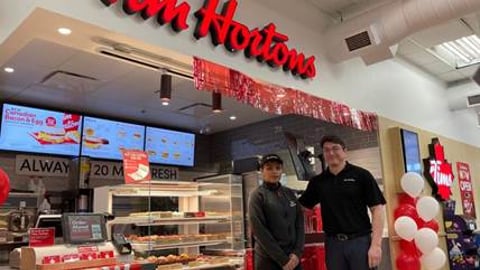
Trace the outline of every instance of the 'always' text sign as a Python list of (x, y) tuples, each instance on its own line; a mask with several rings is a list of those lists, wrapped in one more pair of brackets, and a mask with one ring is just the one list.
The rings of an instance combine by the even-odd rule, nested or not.
[(42, 156), (16, 155), (16, 162), (15, 166), (17, 175), (43, 176), (68, 177), (70, 172), (70, 159), (57, 158)]

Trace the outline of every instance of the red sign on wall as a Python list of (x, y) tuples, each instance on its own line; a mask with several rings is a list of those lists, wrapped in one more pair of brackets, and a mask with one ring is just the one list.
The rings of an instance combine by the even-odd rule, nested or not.
[(454, 178), (452, 167), (452, 164), (448, 162), (445, 158), (444, 149), (440, 142), (438, 138), (434, 138), (429, 146), (430, 157), (424, 160), (424, 169), (425, 167), (424, 175), (432, 188), (432, 193), (438, 200), (442, 201), (449, 200), (451, 195), (452, 195), (451, 188)]
[[(224, 3), (220, 13), (216, 13), (220, 0), (205, 0), (204, 6), (194, 13), (198, 21), (193, 35), (197, 39), (203, 38), (210, 34), (214, 46), (223, 45), (230, 53), (243, 52), (245, 56), (275, 68), (281, 68), (303, 78), (311, 78), (316, 77), (315, 56), (307, 57), (295, 49), (287, 47), (288, 36), (277, 31), (275, 24), (271, 23), (262, 28), (249, 29), (246, 25), (234, 20), (235, 15), (238, 4), (237, 0), (229, 0)], [(122, 10), (129, 15), (139, 13), (144, 20), (155, 17), (159, 25), (170, 24), (174, 31), (179, 32), (189, 28), (187, 21), (191, 7), (186, 1), (177, 4), (177, 0), (123, 0)], [(116, 0), (99, 0), (108, 7), (120, 1)]]
[(460, 191), (463, 211), (464, 215), (468, 216), (474, 219), (476, 218), (475, 208), (474, 203), (474, 197), (470, 171), (468, 163), (457, 162), (457, 170), (459, 182)]

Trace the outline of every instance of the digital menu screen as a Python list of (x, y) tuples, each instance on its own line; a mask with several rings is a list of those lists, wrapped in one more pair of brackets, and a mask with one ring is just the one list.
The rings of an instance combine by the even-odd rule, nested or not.
[(191, 133), (180, 132), (159, 128), (147, 127), (146, 132), (146, 142), (145, 149), (149, 156), (149, 161), (152, 163), (186, 166), (193, 166), (194, 162), (195, 139), (195, 135)]
[(133, 124), (91, 117), (84, 117), (84, 126), (82, 140), (82, 148), (81, 152), (82, 156), (88, 156), (94, 158), (121, 160), (122, 158), (122, 150), (126, 149), (133, 150), (143, 150), (145, 131), (145, 126)]
[(66, 243), (75, 244), (79, 244), (93, 242), (102, 242), (106, 240), (106, 232), (104, 216), (101, 214), (92, 214), (88, 213), (84, 214), (73, 214), (67, 213), (63, 215), (64, 239)]
[(414, 132), (403, 129), (401, 129), (402, 144), (403, 150), (405, 169), (406, 172), (414, 172), (418, 173), (422, 176), (422, 163), (419, 146), (418, 135)]
[(8, 104), (3, 104), (2, 117), (0, 132), (0, 149), (5, 150), (40, 153), (63, 155), (78, 156), (80, 148), (81, 116), (77, 114), (65, 113), (16, 105)]

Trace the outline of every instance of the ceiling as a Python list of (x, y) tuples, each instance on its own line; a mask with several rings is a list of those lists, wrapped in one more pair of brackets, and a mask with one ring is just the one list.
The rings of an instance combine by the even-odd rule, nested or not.
[(449, 41), (455, 40), (462, 37), (480, 33), (478, 25), (479, 20), (477, 13), (460, 19), (451, 21), (423, 31), (416, 33), (404, 40), (399, 45), (397, 55), (425, 71), (450, 85), (460, 82), (468, 82), (478, 68), (478, 65), (457, 69), (454, 62), (446, 58), (439, 55), (432, 51), (433, 46)]
[[(469, 82), (472, 76), (478, 68), (478, 65), (468, 67), (460, 69), (456, 69), (455, 64), (451, 59), (447, 59), (437, 54), (432, 50), (433, 46), (438, 45), (444, 42), (455, 40), (462, 37), (480, 33), (480, 11), (461, 18), (447, 22), (425, 30), (415, 33), (401, 41), (398, 45), (396, 56), (412, 64), (431, 75), (450, 85), (460, 82)], [(392, 2), (394, 0), (305, 0), (331, 16), (335, 23), (338, 23), (371, 10), (382, 5)]]
[[(67, 19), (43, 10), (36, 10), (20, 28), (16, 30), (2, 46), (0, 60), (4, 61), (2, 66), (15, 66), (15, 73), (0, 72), (0, 99), (11, 102), (55, 109), (86, 113), (96, 116), (139, 122), (191, 131), (197, 133), (213, 133), (276, 117), (224, 96), (222, 100), (223, 113), (212, 113), (212, 97), (210, 93), (196, 90), (192, 80), (181, 77), (173, 76), (172, 98), (169, 106), (162, 106), (159, 95), (161, 73), (157, 70), (129, 62), (102, 55), (97, 50), (115, 40), (139, 49), (141, 44), (102, 33), (100, 30), (73, 20), (65, 24)], [(149, 50), (150, 58), (157, 56), (164, 62), (176, 66), (176, 70), (191, 74), (191, 58), (177, 57), (169, 52), (155, 51)], [(65, 37), (55, 32), (56, 28), (52, 29), (52, 25), (68, 25), (76, 30), (75, 35)], [(160, 57), (164, 55), (172, 56), (176, 60)], [(236, 116), (236, 120), (231, 120), (230, 116)]]
[[(178, 69), (183, 73), (191, 73), (191, 58), (183, 55), (134, 40), (120, 34), (112, 33), (98, 27), (37, 8), (11, 35), (0, 47), (0, 66), (15, 66), (16, 72), (9, 74), (0, 71), (0, 99), (13, 102), (65, 110), (90, 113), (89, 114), (193, 131), (214, 133), (274, 117), (228, 98), (223, 98), (223, 113), (213, 114), (210, 109), (211, 97), (209, 93), (195, 90), (191, 80), (175, 77), (173, 82), (172, 101), (170, 106), (162, 106), (157, 93), (160, 81), (160, 73), (156, 70), (99, 54), (98, 47), (115, 47), (129, 45), (127, 49), (134, 48), (172, 69)], [(471, 83), (471, 77), (478, 67), (474, 66), (458, 69), (449, 61), (432, 52), (432, 46), (464, 36), (480, 32), (480, 14), (474, 14), (413, 34), (399, 43), (396, 56), (414, 65), (448, 85), (454, 85), (459, 83)], [(295, 4), (313, 7), (330, 18), (332, 25), (392, 1), (393, 0), (304, 0)], [(258, 0), (267, 5), (276, 5), (277, 10), (292, 14), (291, 0)], [(75, 30), (75, 34), (67, 37), (59, 35), (55, 30), (60, 25), (68, 25)], [(234, 122), (228, 118), (232, 115), (238, 116)], [(72, 77), (70, 73), (89, 78)]]

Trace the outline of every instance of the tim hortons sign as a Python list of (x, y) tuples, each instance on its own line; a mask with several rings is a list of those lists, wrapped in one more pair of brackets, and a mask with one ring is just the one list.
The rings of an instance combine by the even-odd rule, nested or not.
[[(193, 13), (197, 20), (193, 36), (198, 40), (210, 34), (214, 46), (223, 45), (229, 52), (243, 52), (247, 58), (254, 58), (261, 63), (265, 63), (274, 68), (281, 68), (285, 71), (289, 71), (294, 75), (305, 79), (315, 77), (316, 73), (315, 56), (306, 57), (295, 49), (291, 48), (286, 44), (289, 39), (287, 35), (278, 32), (275, 23), (270, 23), (262, 29), (256, 28), (250, 29), (245, 25), (233, 19), (238, 5), (236, 0), (225, 1), (221, 12), (217, 14), (217, 8), (220, 0), (205, 0), (204, 7)], [(99, 0), (107, 6), (123, 1), (122, 9), (127, 15), (139, 14), (145, 20), (154, 17), (160, 25), (170, 24), (174, 31), (180, 32), (189, 28), (187, 21), (192, 7), (186, 2), (177, 3), (178, 0)]]
[(439, 138), (433, 138), (431, 144), (429, 144), (429, 149), (430, 157), (423, 160), (424, 162), (424, 175), (432, 188), (432, 193), (438, 200), (443, 201), (449, 200), (452, 193), (451, 189), (454, 179), (454, 177), (451, 163), (450, 163), (445, 159), (444, 148), (440, 143)]

